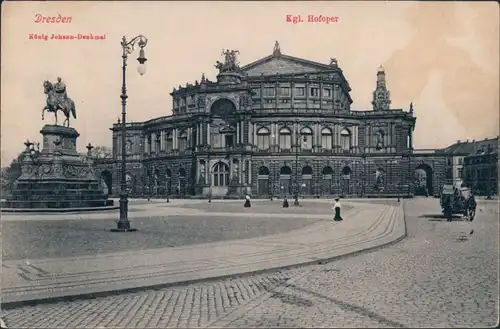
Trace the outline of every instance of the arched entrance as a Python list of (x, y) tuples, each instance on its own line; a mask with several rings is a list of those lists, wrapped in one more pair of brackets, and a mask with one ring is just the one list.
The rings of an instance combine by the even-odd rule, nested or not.
[(327, 166), (323, 168), (322, 173), (322, 194), (324, 195), (328, 195), (332, 194), (332, 185), (333, 173), (333, 169), (329, 166)]
[(291, 168), (287, 166), (284, 166), (280, 168), (280, 193), (283, 195), (291, 195), (292, 193), (291, 175), (292, 173)]
[(342, 179), (341, 188), (341, 193), (339, 193), (343, 196), (350, 194), (350, 182), (351, 176), (350, 178), (351, 173), (351, 169), (349, 166), (345, 166), (342, 170), (342, 174), (341, 181)]
[(313, 193), (313, 186), (312, 182), (313, 174), (313, 169), (309, 166), (304, 166), (302, 169), (302, 182), (301, 187), (303, 195), (312, 195)]
[(229, 181), (229, 167), (226, 163), (222, 162), (217, 162), (212, 168), (212, 179), (211, 186), (212, 190), (211, 194), (214, 196), (222, 196), (226, 195), (228, 191)]
[(415, 195), (433, 195), (433, 172), (432, 168), (428, 165), (423, 163), (416, 167), (414, 175), (415, 177), (414, 181), (415, 187)]
[(111, 195), (112, 193), (112, 173), (108, 170), (103, 170), (101, 174), (101, 180), (103, 187), (103, 192), (107, 195)]
[(257, 185), (259, 195), (266, 195), (270, 194), (270, 183), (269, 178), (270, 172), (268, 168), (264, 166), (261, 166), (258, 171), (258, 178), (257, 176), (258, 182), (258, 187)]

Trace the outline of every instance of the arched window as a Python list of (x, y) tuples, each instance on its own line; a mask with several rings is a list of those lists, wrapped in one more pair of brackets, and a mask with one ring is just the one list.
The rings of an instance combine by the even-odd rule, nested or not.
[(292, 194), (292, 190), (291, 177), (292, 171), (289, 166), (284, 166), (280, 168), (280, 191), (282, 195), (287, 195)]
[(229, 184), (229, 169), (228, 165), (222, 162), (219, 162), (214, 165), (213, 170), (213, 186), (220, 187), (228, 186)]
[[(267, 167), (263, 166), (259, 168), (258, 172), (258, 176), (261, 177), (261, 176), (266, 179), (268, 179), (268, 177), (270, 173), (269, 169)], [(263, 176), (268, 176), (266, 177)]]
[(322, 194), (324, 195), (328, 195), (332, 194), (332, 187), (333, 173), (333, 169), (329, 166), (327, 166), (323, 168), (322, 173)]
[(268, 168), (264, 166), (263, 166), (259, 168), (258, 173), (258, 194), (261, 195), (268, 195), (270, 191), (269, 173), (270, 173)]
[(291, 149), (291, 132), (289, 128), (285, 127), (284, 127), (280, 129), (279, 134), (279, 145), (281, 149)]
[(312, 149), (313, 143), (313, 134), (312, 130), (308, 127), (304, 127), (300, 132), (300, 133), (302, 137), (302, 148), (305, 149)]
[(165, 136), (166, 142), (166, 150), (167, 152), (171, 152), (173, 149), (173, 141), (172, 132), (170, 131), (168, 131)]
[(378, 130), (376, 134), (376, 138), (375, 142), (376, 150), (380, 150), (384, 148), (384, 140), (385, 135), (383, 130)]
[(187, 133), (184, 131), (182, 131), (179, 135), (178, 141), (179, 145), (178, 146), (178, 150), (182, 151), (187, 149), (188, 145), (187, 144)]
[(351, 147), (351, 134), (349, 130), (345, 128), (341, 131), (340, 136), (340, 143), (343, 150), (345, 152), (349, 151)]
[(270, 143), (270, 132), (268, 128), (262, 127), (257, 132), (257, 147), (262, 150), (266, 150), (269, 149)]
[(302, 168), (302, 185), (301, 183), (302, 193), (305, 195), (312, 195), (313, 193), (312, 186), (313, 170), (310, 166), (306, 166)]
[(321, 142), (322, 148), (327, 149), (332, 149), (332, 142), (333, 136), (332, 131), (328, 128), (323, 128), (321, 132)]

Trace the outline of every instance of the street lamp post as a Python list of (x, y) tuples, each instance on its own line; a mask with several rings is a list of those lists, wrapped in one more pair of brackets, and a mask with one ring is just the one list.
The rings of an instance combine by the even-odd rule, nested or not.
[(123, 36), (121, 44), (122, 48), (122, 86), (121, 90), (122, 108), (121, 137), (121, 187), (119, 204), (120, 202), (120, 217), (116, 229), (112, 229), (113, 232), (127, 232), (136, 231), (137, 229), (130, 227), (130, 222), (128, 219), (128, 193), (126, 183), (126, 101), (128, 97), (126, 91), (126, 69), (128, 56), (134, 51), (136, 42), (140, 48), (139, 56), (137, 59), (139, 63), (138, 70), (140, 75), (145, 75), (145, 63), (147, 60), (144, 54), (144, 47), (147, 45), (148, 39), (142, 35), (138, 35), (128, 42), (125, 36)]

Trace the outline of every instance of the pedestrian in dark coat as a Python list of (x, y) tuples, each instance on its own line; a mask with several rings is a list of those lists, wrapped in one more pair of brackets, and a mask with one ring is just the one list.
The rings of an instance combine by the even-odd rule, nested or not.
[(251, 207), (251, 205), (250, 196), (248, 195), (246, 195), (245, 200), (244, 207)]
[(337, 197), (333, 206), (334, 214), (334, 221), (341, 221), (343, 220), (341, 216), (341, 207), (342, 207), (338, 197)]

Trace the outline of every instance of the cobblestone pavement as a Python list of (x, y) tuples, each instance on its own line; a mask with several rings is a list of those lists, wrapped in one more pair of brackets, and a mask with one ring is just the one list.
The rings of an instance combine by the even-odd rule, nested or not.
[[(242, 216), (193, 216), (173, 215), (161, 217), (147, 217), (134, 219), (132, 224), (139, 231), (128, 234), (119, 234), (108, 231), (117, 225), (114, 219), (100, 219), (64, 220), (6, 221), (1, 223), (2, 235), (2, 254), (4, 260), (33, 259), (82, 256), (108, 252), (141, 250), (152, 248), (170, 247), (228, 240), (250, 238), (286, 232), (319, 222), (320, 218), (310, 218), (292, 219), (284, 217), (270, 217), (256, 216), (249, 213)], [(133, 233), (133, 240), (129, 237)]]
[(34, 328), (105, 328), (226, 327), (492, 327), (498, 323), (498, 205), (481, 203), (474, 224), (475, 233), (466, 241), (458, 241), (458, 222), (449, 223), (433, 215), (439, 213), (438, 201), (434, 199), (414, 199), (406, 204), (408, 237), (400, 243), (375, 251), (321, 265), (310, 266), (273, 273), (191, 285), (97, 299), (27, 307), (6, 311), (3, 317), (7, 325), (13, 328), (29, 327)]

